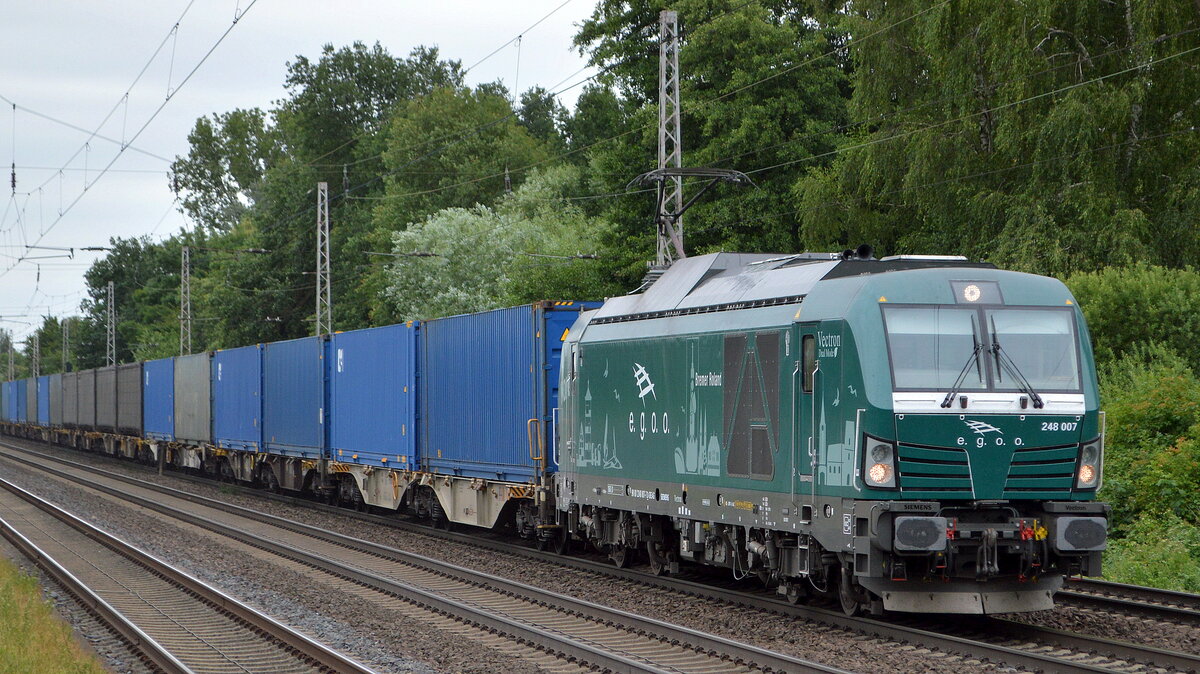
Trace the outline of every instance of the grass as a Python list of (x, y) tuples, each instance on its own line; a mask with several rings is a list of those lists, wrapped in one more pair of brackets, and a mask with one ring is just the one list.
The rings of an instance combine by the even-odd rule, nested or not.
[(23, 574), (10, 560), (0, 558), (0, 674), (36, 672), (103, 674), (107, 671), (94, 656), (88, 653), (75, 641), (70, 626), (61, 620), (49, 603), (43, 599), (38, 579)]

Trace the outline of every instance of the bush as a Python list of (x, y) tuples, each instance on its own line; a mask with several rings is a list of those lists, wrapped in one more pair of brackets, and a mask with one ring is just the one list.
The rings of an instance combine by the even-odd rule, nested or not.
[(1200, 523), (1200, 381), (1180, 356), (1163, 345), (1134, 346), (1125, 356), (1100, 368), (1102, 403), (1107, 413), (1106, 451), (1103, 488), (1099, 497), (1113, 505), (1112, 524), (1118, 536), (1143, 513), (1172, 513), (1191, 523)]
[(1097, 361), (1102, 364), (1111, 363), (1151, 343), (1158, 342), (1185, 356), (1185, 361), (1194, 369), (1200, 369), (1200, 349), (1195, 349), (1195, 341), (1200, 332), (1200, 272), (1192, 268), (1172, 269), (1142, 264), (1129, 267), (1110, 268), (1097, 272), (1072, 275), (1064, 281), (1076, 297), (1085, 316), (1094, 342)]
[(1200, 593), (1200, 528), (1171, 514), (1142, 514), (1130, 527), (1125, 538), (1112, 540), (1104, 557), (1104, 577), (1118, 582)]

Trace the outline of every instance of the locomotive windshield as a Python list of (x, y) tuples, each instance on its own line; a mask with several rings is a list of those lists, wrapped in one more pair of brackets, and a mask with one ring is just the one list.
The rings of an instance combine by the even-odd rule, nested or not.
[[(948, 390), (963, 376), (956, 390), (975, 390), (1022, 391), (1019, 372), (1034, 391), (1076, 392), (1080, 390), (1079, 360), (1074, 315), (1070, 308), (985, 308), (925, 305), (921, 306), (884, 306), (883, 311), (895, 390)], [(1016, 372), (1004, 365), (1000, 351), (1016, 365)]]

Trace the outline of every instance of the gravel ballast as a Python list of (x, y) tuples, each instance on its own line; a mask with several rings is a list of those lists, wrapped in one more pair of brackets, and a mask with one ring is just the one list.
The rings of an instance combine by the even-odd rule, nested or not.
[[(993, 669), (989, 664), (868, 637), (806, 621), (704, 599), (584, 571), (505, 554), (351, 518), (236, 493), (218, 484), (199, 484), (103, 457), (53, 448), (38, 449), (79, 462), (90, 461), (105, 469), (230, 503), (451, 562), (610, 606), (846, 669), (862, 671), (955, 672)], [(97, 524), (124, 537), (306, 633), (317, 635), (326, 643), (384, 671), (534, 671), (535, 665), (466, 641), (460, 632), (447, 632), (393, 611), (370, 605), (276, 562), (265, 565), (261, 559), (233, 549), (235, 544), (188, 531), (192, 528), (161, 523), (161, 517), (133, 507), (112, 507), (110, 500), (23, 470), (18, 482), (59, 502), (76, 504), (75, 513), (91, 511)], [(1021, 615), (1023, 621), (1069, 630), (1127, 639), (1132, 619), (1062, 607), (1052, 611)], [(1185, 637), (1195, 646), (1195, 628), (1155, 623), (1155, 640), (1172, 649), (1184, 648), (1180, 640)], [(1142, 626), (1137, 641), (1153, 644)]]

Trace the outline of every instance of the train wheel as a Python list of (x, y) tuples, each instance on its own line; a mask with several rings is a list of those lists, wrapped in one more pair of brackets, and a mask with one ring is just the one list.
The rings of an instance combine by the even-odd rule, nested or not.
[(631, 550), (622, 544), (615, 544), (610, 549), (609, 556), (617, 568), (627, 568), (630, 564), (632, 556)]
[(571, 535), (565, 526), (560, 529), (558, 534), (553, 541), (553, 549), (556, 554), (561, 555), (566, 555), (570, 553), (571, 549)]
[(447, 531), (451, 531), (451, 524), (446, 514), (439, 501), (434, 497), (431, 512), (431, 520), (432, 526), (436, 529)]
[(795, 605), (807, 599), (808, 595), (807, 587), (804, 582), (789, 581), (786, 586), (784, 596), (789, 603)]
[(841, 574), (838, 585), (838, 596), (841, 607), (844, 613), (848, 616), (852, 617), (857, 615), (862, 611), (862, 606), (855, 595), (854, 588), (853, 572), (849, 566), (843, 565), (841, 569)]
[(677, 561), (675, 556), (674, 547), (669, 541), (647, 541), (646, 546), (646, 550), (649, 561), (651, 571), (654, 575), (659, 576), (670, 575), (672, 564)]

